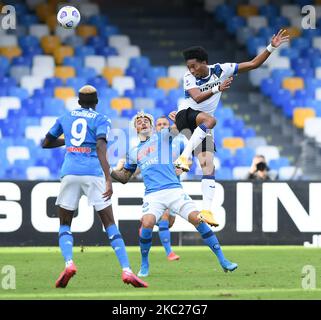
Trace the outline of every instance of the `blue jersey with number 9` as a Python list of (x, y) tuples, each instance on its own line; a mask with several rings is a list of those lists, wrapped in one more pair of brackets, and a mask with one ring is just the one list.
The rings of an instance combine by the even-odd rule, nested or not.
[(57, 119), (53, 127), (49, 130), (49, 134), (55, 138), (57, 138), (64, 133), (65, 138), (66, 152), (61, 171), (61, 177), (68, 175), (85, 175), (102, 176), (103, 174), (96, 150), (96, 141), (100, 138), (104, 138), (107, 140), (108, 135), (111, 125), (111, 121), (105, 116), (96, 112), (92, 109), (78, 108)]

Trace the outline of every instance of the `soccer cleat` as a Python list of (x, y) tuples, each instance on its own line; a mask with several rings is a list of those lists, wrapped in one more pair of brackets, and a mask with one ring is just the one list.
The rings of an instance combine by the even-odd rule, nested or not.
[(185, 157), (181, 156), (180, 155), (174, 163), (175, 167), (184, 171), (184, 172), (188, 172), (190, 170), (190, 166), (191, 162)]
[(167, 257), (168, 260), (171, 261), (179, 260), (180, 258), (181, 257), (177, 255), (173, 252), (171, 252)]
[(122, 274), (122, 280), (124, 283), (133, 285), (135, 287), (143, 287), (147, 288), (148, 286), (148, 284), (140, 279), (134, 273), (130, 271), (123, 271)]
[(221, 263), (222, 269), (223, 267), (224, 272), (228, 272), (228, 271), (232, 272), (237, 269), (238, 265), (235, 263), (233, 263), (225, 259), (223, 263)]
[(141, 277), (147, 277), (149, 274), (149, 266), (147, 265), (142, 265), (138, 273), (138, 276)]
[(60, 275), (55, 284), (56, 288), (65, 288), (67, 285), (70, 279), (76, 274), (77, 270), (76, 265), (75, 267), (74, 263), (71, 263), (70, 266), (66, 267), (65, 269)]
[(200, 221), (205, 222), (210, 225), (215, 227), (219, 226), (219, 223), (217, 222), (213, 216), (212, 212), (208, 210), (203, 210), (198, 214), (198, 219), (199, 217)]

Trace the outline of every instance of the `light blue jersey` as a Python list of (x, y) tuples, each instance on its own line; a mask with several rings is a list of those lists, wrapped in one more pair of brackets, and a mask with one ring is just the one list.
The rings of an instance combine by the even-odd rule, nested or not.
[(57, 119), (53, 127), (49, 130), (49, 134), (55, 138), (57, 138), (64, 133), (65, 138), (66, 152), (61, 171), (61, 177), (68, 175), (84, 175), (103, 176), (103, 172), (96, 151), (96, 143), (99, 138), (103, 138), (107, 140), (108, 135), (111, 125), (111, 121), (105, 116), (96, 112), (92, 109), (79, 108), (70, 112), (63, 116)]
[(158, 133), (154, 134), (146, 141), (138, 143), (138, 146), (132, 149), (127, 156), (126, 162), (124, 168), (132, 172), (135, 172), (136, 168), (139, 167), (142, 175), (145, 186), (145, 195), (154, 192), (166, 189), (178, 188), (182, 188), (182, 187), (176, 175), (173, 163), (172, 150), (172, 137), (170, 134), (168, 129), (163, 129)]

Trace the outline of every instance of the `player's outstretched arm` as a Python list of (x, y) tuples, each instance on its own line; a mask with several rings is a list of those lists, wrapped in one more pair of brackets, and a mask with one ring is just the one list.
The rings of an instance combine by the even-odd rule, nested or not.
[(106, 182), (106, 190), (103, 194), (103, 198), (104, 198), (106, 202), (111, 197), (113, 193), (112, 184), (112, 180), (109, 172), (110, 168), (109, 164), (107, 160), (107, 145), (106, 140), (101, 138), (102, 139), (98, 139), (96, 145), (97, 155), (100, 162), (100, 164), (104, 173)]
[(247, 62), (239, 63), (238, 66), (238, 73), (246, 72), (255, 69), (259, 67), (266, 61), (273, 51), (281, 45), (281, 44), (289, 41), (290, 37), (289, 35), (286, 35), (286, 31), (285, 29), (281, 29), (277, 34), (273, 36), (270, 44), (263, 52), (258, 55), (252, 60)]
[(43, 139), (41, 144), (42, 146), (42, 148), (55, 148), (60, 147), (65, 145), (65, 139), (63, 138), (56, 138), (53, 136), (49, 134), (47, 134), (45, 138), (46, 139)]

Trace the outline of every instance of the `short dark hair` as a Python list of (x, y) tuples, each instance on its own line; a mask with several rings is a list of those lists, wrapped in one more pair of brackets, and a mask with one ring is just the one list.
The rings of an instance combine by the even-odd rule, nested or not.
[(183, 50), (182, 53), (185, 60), (186, 61), (190, 59), (195, 59), (199, 61), (200, 62), (204, 61), (208, 62), (208, 54), (206, 50), (202, 47), (198, 46), (194, 46)]

